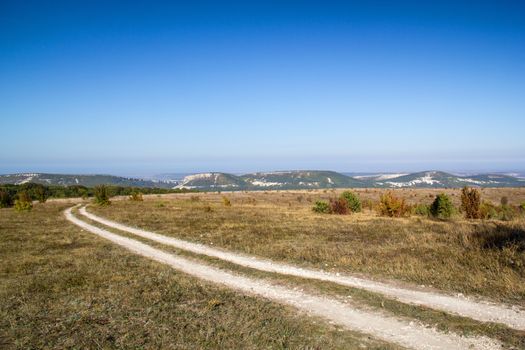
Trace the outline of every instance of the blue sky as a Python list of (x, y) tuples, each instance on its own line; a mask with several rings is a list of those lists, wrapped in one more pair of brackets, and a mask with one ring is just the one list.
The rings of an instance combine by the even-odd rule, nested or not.
[(0, 173), (28, 171), (137, 174), (218, 170), (236, 172), (285, 169), (328, 169), (342, 171), (405, 171), (433, 169), (475, 171), (524, 170), (525, 160), (525, 3), (518, 1), (360, 1), (356, 2), (266, 1), (223, 2), (95, 1), (5, 1), (0, 2)]

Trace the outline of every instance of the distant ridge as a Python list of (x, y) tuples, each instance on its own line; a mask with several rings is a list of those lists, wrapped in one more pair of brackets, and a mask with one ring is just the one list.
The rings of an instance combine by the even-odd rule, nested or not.
[(404, 173), (398, 174), (379, 174), (368, 176), (357, 176), (353, 177), (332, 171), (306, 170), (295, 170), (291, 171), (261, 172), (238, 176), (225, 173), (204, 173), (187, 176), (176, 187), (204, 190), (257, 190), (266, 189), (270, 190), (283, 189), (308, 189), (331, 188), (363, 188), (367, 187), (380, 188), (457, 188), (466, 186), (487, 187), (525, 187), (525, 180), (510, 175), (494, 174), (483, 174), (468, 176), (459, 176), (439, 171), (427, 171), (408, 174)]
[(78, 185), (90, 187), (102, 184), (130, 187), (183, 188), (207, 191), (268, 190), (307, 189), (340, 188), (458, 188), (465, 186), (482, 187), (525, 187), (525, 179), (503, 174), (481, 174), (465, 176), (461, 176), (439, 171), (427, 171), (412, 173), (382, 174), (351, 176), (332, 171), (316, 170), (293, 170), (289, 171), (262, 172), (240, 175), (218, 172), (201, 173), (186, 176), (181, 180), (176, 180), (165, 177), (161, 180), (149, 180), (108, 175), (76, 175), (33, 173), (24, 173), (4, 175), (0, 175), (0, 184), (20, 184), (32, 182), (48, 185), (57, 185), (61, 186)]
[(172, 188), (176, 183), (164, 181), (147, 180), (108, 175), (81, 175), (59, 174), (33, 173), (19, 173), (17, 174), (0, 175), (0, 184), (12, 184), (37, 183), (47, 185), (69, 186), (74, 185), (79, 185), (89, 187), (103, 184), (127, 187), (141, 187)]

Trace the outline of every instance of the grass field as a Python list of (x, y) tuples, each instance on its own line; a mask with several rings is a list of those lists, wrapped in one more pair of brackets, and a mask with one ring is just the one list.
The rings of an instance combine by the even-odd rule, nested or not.
[[(72, 225), (65, 220), (62, 211), (71, 204), (61, 202), (37, 204), (31, 212), (18, 213), (11, 209), (0, 209), (0, 349), (56, 348), (141, 348), (197, 349), (202, 348), (362, 348), (391, 349), (395, 347), (352, 332), (342, 330), (318, 320), (299, 314), (294, 310), (263, 300), (238, 294), (179, 273), (168, 267), (134, 255)], [(115, 203), (111, 208), (123, 208), (126, 202)], [(143, 204), (156, 206), (158, 201), (152, 200)]]
[[(0, 209), (0, 348), (14, 349), (29, 348), (253, 348), (349, 349), (366, 348), (388, 349), (396, 347), (357, 333), (341, 329), (318, 319), (307, 317), (293, 309), (255, 297), (245, 296), (178, 272), (166, 266), (132, 254), (74, 226), (64, 219), (63, 210), (71, 206), (73, 201), (59, 200), (35, 205), (33, 211), (20, 213), (10, 209)], [(379, 217), (372, 211), (342, 216), (312, 213), (314, 200), (333, 197), (342, 191), (280, 191), (271, 192), (206, 193), (144, 196), (143, 203), (115, 197), (108, 207), (89, 206), (88, 210), (106, 218), (165, 234), (232, 250), (332, 271), (346, 272), (388, 280), (404, 281), (451, 292), (482, 296), (494, 300), (525, 306), (525, 222), (522, 217), (509, 222), (498, 221), (464, 220), (457, 216), (448, 222), (415, 216), (399, 219)], [(409, 305), (358, 289), (257, 271), (155, 244), (159, 248), (240, 273), (311, 292), (339, 298), (348, 298), (366, 309), (377, 310), (409, 320), (414, 319), (442, 330), (471, 335), (484, 335), (500, 341), (508, 348), (525, 348), (525, 333), (498, 325), (486, 324), (422, 307)], [(483, 189), (483, 198), (497, 203), (501, 196), (507, 196), (511, 204), (520, 204), (525, 196), (525, 189)], [(399, 190), (395, 192), (411, 203), (430, 202), (438, 190)], [(357, 190), (362, 199), (377, 200), (382, 190)], [(460, 191), (447, 190), (457, 205)], [(232, 206), (224, 205), (227, 197)]]
[[(186, 195), (148, 196), (144, 202), (116, 201), (109, 207), (89, 207), (91, 211), (105, 217), (165, 234), (261, 256), (335, 271), (361, 273), (381, 279), (394, 279), (433, 287), (447, 291), (478, 295), (525, 306), (525, 221), (521, 218), (510, 222), (482, 220), (469, 221), (459, 218), (448, 221), (440, 221), (419, 217), (413, 217), (400, 219), (379, 217), (372, 211), (344, 216), (316, 214), (310, 210), (315, 199), (333, 197), (332, 191), (284, 191), (280, 192), (215, 193)], [(525, 197), (525, 189), (482, 189), (483, 199), (498, 203), (501, 196), (507, 196), (510, 203), (521, 203)], [(438, 190), (398, 190), (397, 193), (412, 203), (431, 202)], [(357, 190), (362, 199), (377, 200), (382, 190)], [(460, 190), (446, 190), (458, 205)], [(223, 205), (223, 195), (230, 199), (232, 206)]]

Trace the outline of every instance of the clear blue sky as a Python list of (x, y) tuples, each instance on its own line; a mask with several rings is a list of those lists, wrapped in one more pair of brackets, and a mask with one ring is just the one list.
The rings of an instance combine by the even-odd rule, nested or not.
[(236, 172), (283, 169), (327, 169), (343, 171), (454, 170), (525, 170), (525, 3), (521, 1), (316, 1), (210, 1), (143, 1), (5, 1), (0, 1), (0, 173), (23, 171), (125, 173), (185, 172), (215, 170)]

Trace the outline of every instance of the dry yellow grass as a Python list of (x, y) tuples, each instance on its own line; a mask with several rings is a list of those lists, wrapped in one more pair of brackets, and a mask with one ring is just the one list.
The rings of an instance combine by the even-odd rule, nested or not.
[[(281, 191), (271, 192), (209, 193), (185, 195), (147, 196), (144, 202), (116, 201), (108, 208), (90, 208), (96, 213), (115, 220), (166, 234), (247, 253), (326, 269), (370, 275), (380, 278), (395, 279), (431, 286), (447, 291), (475, 294), (524, 305), (525, 295), (525, 224), (522, 219), (511, 222), (454, 220), (446, 222), (416, 217), (401, 219), (381, 218), (371, 211), (345, 216), (315, 214), (310, 210), (315, 199), (331, 197), (342, 191)], [(519, 203), (525, 196), (525, 189), (483, 189), (483, 199), (499, 202), (499, 196), (508, 196), (510, 203)], [(399, 194), (412, 203), (432, 200), (432, 196), (443, 191), (431, 190), (397, 190)], [(382, 190), (355, 190), (363, 199), (377, 199)], [(459, 202), (459, 190), (447, 190), (455, 201)], [(231, 207), (223, 205), (223, 195), (231, 201)]]
[(294, 310), (260, 299), (240, 295), (229, 290), (197, 280), (165, 266), (135, 255), (78, 228), (65, 220), (62, 210), (71, 205), (66, 203), (36, 204), (31, 212), (18, 213), (11, 209), (0, 209), (0, 349), (47, 349), (81, 348), (92, 349), (141, 348), (180, 349), (229, 348), (263, 349), (274, 348), (325, 348), (356, 349), (362, 346), (377, 349), (392, 349), (396, 347), (347, 331), (342, 332), (334, 327), (299, 314)]

